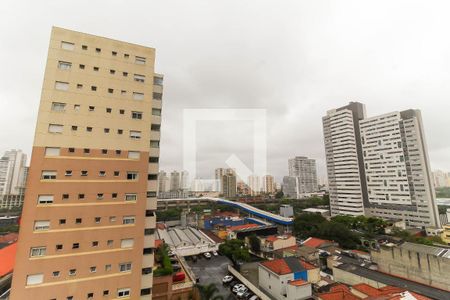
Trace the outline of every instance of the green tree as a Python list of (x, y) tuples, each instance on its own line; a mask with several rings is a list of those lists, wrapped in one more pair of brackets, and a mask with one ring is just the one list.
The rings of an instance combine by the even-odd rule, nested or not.
[(203, 300), (224, 300), (224, 297), (220, 295), (216, 295), (217, 292), (219, 291), (215, 284), (212, 283), (208, 285), (197, 285), (196, 287), (200, 295), (200, 298)]
[(295, 217), (293, 230), (295, 235), (301, 238), (306, 238), (312, 236), (317, 236), (319, 227), (323, 223), (328, 221), (321, 215), (317, 214), (303, 213)]
[(249, 239), (250, 249), (255, 253), (259, 253), (261, 250), (261, 245), (260, 241), (256, 235), (254, 234), (250, 236), (249, 235)]
[(357, 248), (360, 243), (360, 240), (358, 235), (349, 230), (346, 226), (341, 223), (333, 222), (325, 222), (320, 224), (318, 232), (318, 237), (325, 239), (332, 240), (336, 241), (342, 247), (348, 249), (352, 249)]
[(278, 199), (282, 199), (284, 197), (284, 193), (282, 191), (278, 191), (275, 195), (275, 198)]
[(250, 259), (250, 255), (248, 251), (248, 248), (245, 247), (244, 241), (238, 239), (235, 239), (231, 240), (227, 240), (219, 246), (219, 252), (223, 255), (227, 256), (230, 259), (234, 261), (249, 261)]

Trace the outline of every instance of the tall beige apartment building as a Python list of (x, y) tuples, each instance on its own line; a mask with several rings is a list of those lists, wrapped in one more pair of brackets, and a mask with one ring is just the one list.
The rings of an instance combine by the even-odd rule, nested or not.
[(164, 77), (154, 73), (155, 49), (59, 28), (53, 28), (50, 43), (27, 185), (11, 293), (11, 300), (38, 299), (52, 300), (99, 299), (151, 299), (157, 181), (161, 116), (162, 83)]

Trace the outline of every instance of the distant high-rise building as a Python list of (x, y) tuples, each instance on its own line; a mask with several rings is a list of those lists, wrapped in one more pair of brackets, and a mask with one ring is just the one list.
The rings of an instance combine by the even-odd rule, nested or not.
[(237, 188), (236, 175), (235, 175), (232, 173), (228, 173), (222, 176), (222, 185), (223, 191), (222, 193), (224, 197), (235, 197), (237, 192)]
[(54, 27), (51, 34), (30, 166), (27, 182), (10, 297), (11, 300), (37, 299), (152, 299), (152, 290), (155, 241), (154, 237), (161, 114), (163, 76), (154, 73), (155, 49), (133, 44)]
[(316, 165), (316, 161), (303, 156), (297, 156), (288, 160), (289, 176), (298, 178), (298, 190), (300, 194), (312, 193), (318, 191), (317, 170)]
[(0, 195), (18, 195), (23, 193), (25, 186), (27, 171), (26, 163), (27, 161), (27, 156), (20, 150), (11, 150), (5, 152), (3, 156), (0, 159)]
[(437, 170), (432, 172), (433, 176), (434, 186), (437, 188), (446, 187), (450, 187), (450, 173), (444, 172), (440, 170)]
[(262, 177), (262, 182), (264, 194), (265, 193), (271, 194), (275, 192), (275, 186), (274, 177), (271, 175), (266, 175)]
[(189, 190), (191, 189), (191, 185), (189, 175), (190, 174), (186, 171), (181, 171), (180, 174), (180, 188), (184, 190)]
[(248, 178), (248, 185), (250, 189), (250, 193), (252, 196), (259, 195), (260, 193), (260, 180), (259, 176), (255, 175), (250, 175)]
[(366, 119), (364, 104), (353, 102), (347, 106), (331, 111), (323, 118), (326, 153), (330, 192), (330, 202), (332, 215), (344, 214), (357, 215), (364, 214), (389, 219), (402, 219), (411, 227), (440, 226), (433, 183), (420, 110), (410, 110), (390, 113)]
[(283, 179), (281, 188), (283, 193), (285, 197), (293, 199), (298, 199), (300, 195), (299, 196), (298, 185), (298, 177), (290, 176), (284, 176)]
[(176, 191), (180, 189), (181, 187), (181, 176), (180, 172), (176, 171), (172, 171), (170, 175), (170, 191)]
[(215, 171), (216, 189), (216, 191), (223, 193), (222, 177), (227, 174), (236, 175), (234, 169), (230, 168), (216, 168)]
[(160, 169), (158, 176), (158, 195), (162, 193), (168, 192), (170, 189), (170, 180), (165, 171), (161, 170)]

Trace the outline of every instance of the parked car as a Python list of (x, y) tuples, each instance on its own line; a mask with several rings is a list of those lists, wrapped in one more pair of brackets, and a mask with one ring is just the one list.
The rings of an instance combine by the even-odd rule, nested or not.
[(218, 256), (218, 255), (217, 251), (212, 251), (212, 252), (214, 256)]
[(244, 299), (248, 299), (252, 296), (254, 295), (249, 291), (247, 291), (247, 292), (243, 294), (241, 298)]
[(243, 288), (239, 289), (236, 295), (239, 298), (243, 298), (244, 294), (248, 292), (248, 289), (244, 286)]
[(232, 282), (232, 281), (234, 278), (234, 277), (230, 275), (226, 275), (223, 279), (222, 281), (224, 284)]
[(173, 282), (175, 282), (184, 281), (185, 279), (185, 273), (181, 272), (179, 272), (173, 275)]
[(245, 287), (243, 284), (238, 284), (234, 286), (232, 290), (233, 293), (236, 293), (240, 290)]
[(239, 284), (239, 282), (235, 280), (234, 280), (230, 282), (229, 287), (231, 291), (235, 285), (238, 284)]
[(173, 271), (176, 271), (174, 272), (181, 270), (181, 266), (178, 264), (173, 264), (172, 267)]
[(248, 299), (251, 300), (259, 300), (260, 298), (258, 296), (254, 295)]
[(206, 252), (203, 254), (205, 258), (210, 259), (212, 257), (210, 253), (208, 252)]

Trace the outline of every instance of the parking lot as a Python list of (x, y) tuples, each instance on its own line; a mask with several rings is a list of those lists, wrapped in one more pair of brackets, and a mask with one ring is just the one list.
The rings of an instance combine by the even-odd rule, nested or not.
[(226, 300), (231, 294), (228, 288), (222, 284), (222, 280), (224, 276), (228, 274), (227, 266), (232, 263), (227, 257), (218, 255), (220, 256), (213, 256), (210, 260), (203, 257), (195, 262), (187, 258), (187, 263), (191, 268), (193, 272), (199, 279), (199, 285), (206, 285), (214, 283), (219, 290), (218, 294), (223, 296)]

